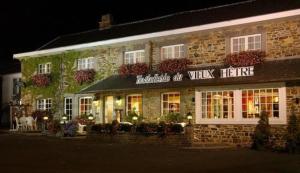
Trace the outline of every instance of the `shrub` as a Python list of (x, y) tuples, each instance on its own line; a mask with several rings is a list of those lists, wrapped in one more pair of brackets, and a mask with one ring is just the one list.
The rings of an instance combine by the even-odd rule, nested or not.
[(94, 69), (89, 69), (85, 70), (79, 70), (75, 72), (75, 74), (74, 78), (79, 85), (80, 83), (80, 85), (84, 83), (90, 83), (94, 81), (94, 78), (96, 73)]
[(78, 129), (78, 122), (76, 121), (70, 121), (65, 125), (64, 130), (64, 134), (65, 136), (69, 136), (73, 137), (77, 135), (76, 134)]
[(50, 75), (46, 74), (36, 74), (38, 75), (34, 75), (32, 78), (32, 83), (34, 86), (41, 87), (47, 87), (50, 83)]
[(253, 139), (252, 148), (258, 150), (269, 148), (270, 148), (270, 144), (269, 139), (271, 135), (269, 121), (267, 113), (263, 111), (260, 115), (260, 120), (259, 120), (254, 132)]
[(136, 128), (136, 132), (141, 133), (146, 135), (149, 134), (157, 133), (158, 129), (158, 124), (154, 123), (141, 123), (139, 124), (138, 124)]
[(149, 68), (147, 64), (145, 63), (137, 63), (135, 64), (124, 64), (119, 67), (119, 74), (122, 76), (130, 76), (130, 75), (134, 76), (147, 74), (149, 72)]
[(263, 63), (264, 59), (265, 56), (266, 58), (266, 53), (263, 51), (244, 51), (242, 52), (230, 54), (227, 55), (224, 61), (225, 65), (233, 66), (234, 67), (249, 66), (258, 64)]
[(86, 115), (88, 114), (82, 114), (84, 115), (77, 116), (76, 119), (77, 122), (83, 125), (93, 125), (94, 123), (94, 121), (88, 119), (89, 116), (94, 116), (92, 114)]
[(172, 133), (182, 133), (184, 130), (181, 124), (170, 124), (170, 128)]
[(178, 123), (183, 122), (185, 117), (183, 116), (179, 113), (170, 113), (168, 114), (163, 116), (162, 119), (168, 123)]
[(118, 129), (118, 131), (127, 132), (131, 132), (133, 125), (130, 124), (120, 123)]
[(61, 127), (60, 121), (58, 120), (54, 120), (50, 121), (47, 125), (48, 125), (47, 128), (50, 134), (56, 134), (60, 132), (61, 132), (62, 128)]
[(103, 132), (104, 130), (104, 125), (100, 124), (96, 124), (91, 126), (91, 131), (89, 132), (99, 134)]
[(178, 72), (182, 72), (187, 70), (189, 64), (190, 65), (192, 63), (189, 59), (185, 58), (179, 58), (177, 59), (168, 59), (163, 61), (159, 63), (158, 68), (159, 72), (164, 73), (169, 73), (173, 74)]
[(292, 108), (292, 113), (289, 120), (287, 129), (286, 150), (291, 153), (295, 153), (297, 149), (297, 147), (300, 147), (300, 136), (299, 121), (296, 116), (294, 111)]
[[(124, 118), (125, 121), (133, 123), (138, 123), (142, 122), (144, 118), (143, 117), (142, 115), (139, 115), (135, 112), (137, 111), (132, 110), (134, 111), (129, 111), (128, 113)], [(134, 122), (133, 117), (137, 117), (137, 121), (135, 121)]]

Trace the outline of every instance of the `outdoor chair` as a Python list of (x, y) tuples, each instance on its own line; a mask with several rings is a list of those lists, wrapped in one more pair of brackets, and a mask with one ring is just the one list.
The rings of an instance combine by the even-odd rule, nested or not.
[(32, 131), (33, 129), (33, 124), (34, 118), (33, 120), (32, 116), (28, 116), (27, 118), (26, 116), (26, 122), (27, 130), (28, 130)]
[(83, 129), (87, 126), (80, 123), (78, 123), (78, 131), (76, 131), (80, 134), (86, 134), (86, 131)]
[(19, 130), (23, 131), (25, 128), (24, 124), (21, 123), (17, 117), (15, 117), (16, 125), (16, 130), (18, 131)]

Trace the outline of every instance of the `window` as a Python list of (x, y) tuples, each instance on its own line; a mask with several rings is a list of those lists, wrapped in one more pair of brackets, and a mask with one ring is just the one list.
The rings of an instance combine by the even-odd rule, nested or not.
[(257, 34), (253, 35), (243, 36), (235, 37), (231, 38), (231, 53), (237, 53), (242, 51), (253, 50), (261, 50), (261, 34)]
[(279, 118), (279, 90), (270, 88), (268, 89), (254, 89), (242, 90), (242, 114), (243, 118), (259, 118), (260, 113), (264, 111), (268, 114), (270, 118)]
[(51, 63), (47, 63), (43, 64), (39, 64), (38, 67), (38, 73), (41, 74), (47, 74), (51, 73)]
[(180, 93), (178, 92), (175, 92), (171, 93), (163, 93), (162, 96), (162, 115), (165, 115), (171, 113), (179, 113), (180, 111)]
[(127, 105), (126, 107), (127, 111), (127, 115), (130, 112), (135, 112), (139, 115), (143, 114), (142, 113), (142, 95), (137, 94), (135, 95), (128, 95), (127, 98)]
[(202, 97), (201, 95), (202, 101), (202, 118), (211, 119), (230, 119), (234, 118), (234, 104), (233, 91), (218, 91), (216, 92), (208, 91), (206, 92), (202, 92)]
[(184, 56), (184, 45), (182, 44), (179, 45), (165, 46), (161, 48), (161, 53), (163, 61), (165, 59), (166, 59), (183, 58)]
[(72, 118), (72, 98), (65, 98), (64, 105), (64, 114), (68, 116), (68, 120), (71, 120)]
[(78, 59), (77, 62), (77, 66), (78, 70), (80, 70), (93, 69), (94, 67), (94, 58), (92, 57), (88, 57), (90, 58), (86, 58)]
[(135, 51), (125, 52), (124, 64), (131, 64), (140, 63), (144, 62), (144, 50), (137, 50), (139, 51)]
[(37, 100), (37, 109), (40, 110), (45, 110), (50, 111), (52, 106), (52, 99), (50, 98), (46, 98), (48, 99), (41, 99)]
[(80, 110), (79, 111), (80, 115), (87, 115), (92, 113), (92, 97), (83, 97), (79, 99), (80, 106)]

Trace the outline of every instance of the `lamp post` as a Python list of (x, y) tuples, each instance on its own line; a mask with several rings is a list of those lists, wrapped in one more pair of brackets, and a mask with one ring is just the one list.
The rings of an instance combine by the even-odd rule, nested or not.
[(47, 126), (47, 122), (49, 118), (47, 115), (43, 117), (44, 122), (43, 133), (46, 134)]

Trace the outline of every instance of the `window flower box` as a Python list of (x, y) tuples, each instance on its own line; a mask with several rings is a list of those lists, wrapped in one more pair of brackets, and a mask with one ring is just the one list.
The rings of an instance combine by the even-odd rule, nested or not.
[(178, 72), (182, 72), (187, 70), (189, 64), (190, 65), (192, 63), (189, 59), (185, 58), (179, 58), (177, 59), (168, 59), (163, 61), (159, 63), (158, 68), (159, 72), (164, 73), (169, 73), (173, 74)]
[(135, 64), (123, 64), (123, 65), (119, 67), (119, 74), (123, 76), (128, 76), (132, 75), (135, 76), (139, 75), (143, 75), (149, 72), (149, 68), (147, 64), (145, 63), (137, 63)]
[(81, 85), (83, 83), (90, 83), (94, 81), (94, 78), (96, 73), (94, 69), (89, 69), (85, 70), (80, 70), (76, 71), (74, 78), (75, 78), (76, 82), (80, 84)]
[(46, 87), (50, 84), (51, 78), (50, 80), (50, 75), (48, 74), (36, 74), (38, 75), (34, 75), (32, 78), (32, 82), (34, 86), (41, 87)]
[(244, 52), (235, 53), (227, 55), (224, 61), (225, 65), (227, 65), (235, 67), (250, 66), (263, 63), (265, 56), (266, 58), (266, 53), (263, 51), (242, 51)]

